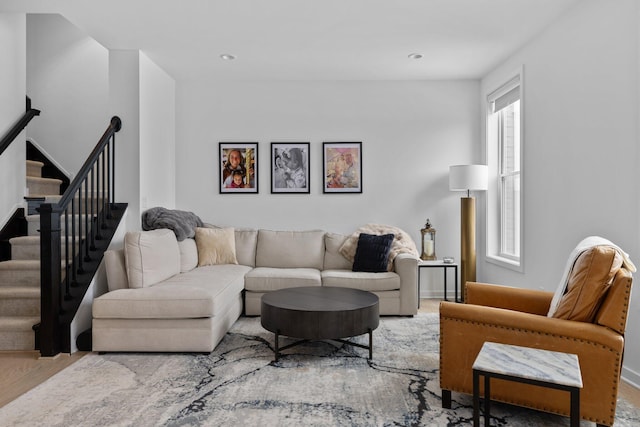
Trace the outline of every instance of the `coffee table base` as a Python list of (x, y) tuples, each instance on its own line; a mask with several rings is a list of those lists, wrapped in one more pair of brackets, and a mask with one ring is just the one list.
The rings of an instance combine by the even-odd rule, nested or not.
[[(279, 347), (279, 341), (280, 333), (275, 331), (274, 356), (274, 362), (278, 362), (280, 353), (284, 350), (291, 348), (295, 346), (315, 340), (303, 339), (287, 345), (283, 347)], [(368, 346), (350, 341), (338, 338), (327, 339), (327, 340), (336, 341), (344, 344), (361, 348), (369, 350), (369, 359), (372, 359), (373, 340), (372, 335), (373, 330), (369, 328), (367, 332), (369, 336), (369, 344)]]

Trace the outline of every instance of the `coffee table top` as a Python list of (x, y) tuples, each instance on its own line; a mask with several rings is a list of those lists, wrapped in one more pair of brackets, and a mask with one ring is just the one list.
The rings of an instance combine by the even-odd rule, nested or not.
[(317, 286), (319, 287), (303, 287), (282, 289), (277, 291), (270, 292), (262, 296), (262, 302), (267, 304), (272, 307), (288, 310), (315, 311), (331, 312), (334, 311), (344, 311), (360, 309), (378, 304), (378, 297), (374, 294), (370, 292), (356, 289), (335, 287)]
[(286, 336), (307, 339), (330, 339), (357, 336), (371, 331), (377, 328), (379, 323), (379, 300), (376, 294), (365, 291), (348, 288), (317, 286), (319, 287), (303, 287), (283, 289), (263, 294), (261, 304), (261, 323), (264, 328), (275, 333)]

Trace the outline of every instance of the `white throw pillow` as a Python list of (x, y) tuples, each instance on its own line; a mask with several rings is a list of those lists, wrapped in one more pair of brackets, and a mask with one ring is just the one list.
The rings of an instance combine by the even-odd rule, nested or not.
[(234, 228), (196, 228), (195, 237), (198, 253), (198, 266), (216, 265), (223, 264), (239, 264), (236, 257), (235, 238)]
[(153, 285), (180, 273), (180, 252), (177, 240), (174, 232), (168, 229), (160, 229), (148, 231), (127, 232), (124, 241), (125, 261), (130, 288), (141, 288)]
[(180, 272), (182, 273), (190, 271), (194, 269), (198, 264), (198, 253), (196, 243), (193, 238), (187, 238), (182, 241), (178, 242), (180, 253)]

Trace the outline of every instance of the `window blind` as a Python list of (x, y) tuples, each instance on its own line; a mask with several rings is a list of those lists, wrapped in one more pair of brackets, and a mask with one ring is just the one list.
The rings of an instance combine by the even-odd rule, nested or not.
[(494, 113), (501, 110), (510, 105), (520, 100), (520, 77), (516, 76), (508, 82), (495, 91), (488, 95), (488, 100), (491, 105), (491, 112)]

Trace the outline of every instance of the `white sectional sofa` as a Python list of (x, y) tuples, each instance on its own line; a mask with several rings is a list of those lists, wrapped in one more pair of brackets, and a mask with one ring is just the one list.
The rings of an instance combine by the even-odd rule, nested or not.
[(93, 305), (92, 345), (94, 351), (211, 352), (242, 312), (250, 316), (260, 314), (260, 299), (264, 293), (285, 288), (305, 286), (339, 286), (367, 290), (379, 295), (381, 315), (415, 315), (418, 307), (417, 256), (405, 253), (396, 254), (390, 271), (372, 273), (351, 271), (353, 264), (340, 253), (340, 249), (349, 236), (321, 231), (280, 231), (241, 229), (230, 230), (235, 259), (214, 259), (211, 266), (203, 257), (209, 252), (192, 238), (178, 243), (172, 230), (164, 230), (126, 233), (124, 249), (104, 253), (109, 292), (95, 299)]

